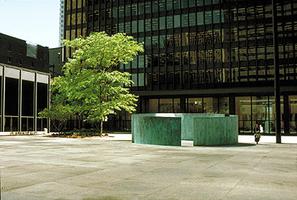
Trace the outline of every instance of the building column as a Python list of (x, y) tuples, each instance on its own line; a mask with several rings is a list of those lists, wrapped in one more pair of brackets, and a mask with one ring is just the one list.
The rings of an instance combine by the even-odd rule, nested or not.
[(1, 112), (1, 117), (2, 115), (1, 122), (1, 131), (3, 131), (4, 133), (5, 129), (5, 68), (3, 65), (2, 71), (1, 86), (1, 109), (2, 107)]
[(180, 100), (180, 112), (182, 113), (186, 113), (187, 112), (186, 107), (187, 109), (186, 102), (186, 98), (185, 97), (181, 97)]
[(236, 107), (235, 102), (235, 97), (234, 96), (230, 96), (229, 99), (229, 114), (231, 115), (235, 115), (236, 110), (235, 107), (236, 109), (235, 105)]
[(276, 0), (272, 0), (272, 17), (273, 31), (273, 35), (274, 55), (274, 87), (275, 107), (275, 119), (276, 143), (281, 143), (281, 115), (280, 94), (280, 90), (279, 61), (279, 55), (278, 44), (279, 46), (278, 39), (278, 31), (277, 12), (277, 7)]
[(18, 81), (19, 79), (18, 86), (18, 120), (19, 118), (18, 123), (18, 129), (21, 133), (22, 129), (21, 125), (22, 123), (21, 117), (22, 115), (22, 79), (21, 75), (22, 71), (20, 69), (19, 73), (19, 77)]
[[(51, 81), (51, 77), (49, 74), (48, 78), (48, 82), (47, 87), (48, 92), (47, 107), (49, 109), (51, 105), (50, 106), (51, 100), (51, 89), (50, 91), (51, 86), (50, 88), (51, 84), (50, 86)], [(47, 118), (47, 122), (48, 134), (50, 131), (50, 118)]]
[(37, 91), (37, 73), (35, 72), (34, 88), (33, 94), (34, 98), (33, 101), (34, 113), (33, 112), (34, 119), (33, 117), (34, 121), (34, 130), (36, 133), (37, 129), (37, 94), (38, 96)]

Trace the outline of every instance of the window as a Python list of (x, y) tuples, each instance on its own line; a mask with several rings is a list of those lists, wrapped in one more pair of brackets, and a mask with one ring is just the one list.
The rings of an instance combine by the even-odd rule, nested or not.
[(144, 20), (138, 20), (138, 31), (140, 32), (144, 32)]
[(159, 21), (160, 30), (162, 30), (166, 28), (165, 26), (166, 24), (166, 20), (165, 22), (166, 18), (167, 17), (161, 17), (160, 16)]
[(137, 21), (132, 21), (132, 33), (137, 33)]
[(146, 14), (150, 14), (151, 12), (151, 1), (147, 1), (146, 3), (145, 1), (145, 12)]
[(28, 44), (27, 42), (27, 53), (26, 54), (28, 57), (37, 58), (37, 46), (32, 44)]
[(174, 18), (174, 28), (179, 28), (181, 23), (180, 20), (181, 22), (180, 17), (180, 15), (175, 15)]
[(153, 18), (152, 21), (152, 29), (153, 31), (158, 30), (158, 18)]
[[(189, 1), (185, 0), (182, 0), (181, 3), (181, 8), (188, 8)], [(196, 0), (192, 0), (192, 2), (194, 1)]]
[(140, 15), (144, 14), (144, 3), (139, 3), (138, 6), (138, 15)]
[(151, 19), (146, 19), (145, 22), (145, 31), (151, 31)]
[(144, 55), (139, 55), (138, 58), (138, 67), (140, 68), (144, 68)]
[[(180, 9), (180, 0), (173, 0), (173, 5), (174, 9)], [(183, 1), (184, 1), (185, 0), (183, 0)]]
[(204, 23), (204, 17), (203, 12), (198, 12), (197, 15), (197, 25), (203, 25)]
[(167, 20), (166, 18), (167, 22), (167, 29), (173, 28), (173, 16), (167, 16)]
[(189, 26), (195, 26), (196, 24), (196, 18), (195, 13), (190, 13), (189, 16)]
[(188, 27), (188, 22), (189, 18), (188, 14), (183, 14), (182, 17), (182, 27)]
[(138, 76), (138, 86), (144, 86), (145, 85), (144, 74), (145, 73), (139, 73)]

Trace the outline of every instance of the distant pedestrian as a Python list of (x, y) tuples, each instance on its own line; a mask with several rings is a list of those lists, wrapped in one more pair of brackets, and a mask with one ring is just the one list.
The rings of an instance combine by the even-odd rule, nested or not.
[(258, 122), (257, 121), (254, 128), (254, 131), (255, 141), (257, 145), (258, 143), (259, 142), (261, 137), (261, 133), (263, 133), (263, 129), (262, 125)]

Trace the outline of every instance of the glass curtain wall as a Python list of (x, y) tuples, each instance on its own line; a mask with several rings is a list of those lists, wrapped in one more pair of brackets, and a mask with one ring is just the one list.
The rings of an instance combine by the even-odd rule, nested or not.
[[(273, 55), (274, 51), (273, 42), (272, 11), (271, 0), (264, 0), (260, 1), (246, 0), (142, 0), (138, 1), (130, 0), (65, 0), (66, 7), (65, 34), (67, 39), (72, 39), (81, 35), (85, 36), (94, 31), (105, 31), (110, 34), (120, 32), (133, 36), (138, 41), (144, 44), (145, 52), (135, 58), (133, 62), (120, 66), (120, 69), (131, 73), (134, 82), (132, 90), (153, 92), (163, 90), (171, 91), (197, 89), (213, 89), (213, 96), (209, 93), (202, 98), (187, 96), (146, 97), (139, 105), (145, 104), (141, 110), (147, 112), (203, 112), (224, 113), (229, 112), (229, 98), (218, 98), (215, 89), (228, 88), (242, 88), (242, 94), (235, 99), (236, 114), (240, 116), (240, 128), (242, 133), (250, 133), (256, 121), (261, 120), (267, 133), (274, 133), (274, 101), (272, 97), (261, 97), (254, 94), (248, 94), (244, 92), (245, 88), (273, 85), (274, 76)], [(285, 85), (297, 85), (296, 47), (297, 29), (297, 2), (293, 0), (278, 1), (277, 7), (280, 68), (280, 80)], [(294, 129), (295, 117), (291, 114), (290, 121), (290, 130)], [(66, 58), (71, 54), (71, 50), (66, 50)], [(294, 97), (290, 97), (290, 102), (294, 102)], [(252, 97), (242, 96), (244, 95), (256, 95)], [(294, 108), (290, 105), (291, 113)]]
[[(86, 2), (89, 0), (65, 0), (64, 21), (64, 39), (72, 40), (80, 36), (86, 36), (87, 34), (87, 17), (86, 13), (87, 9), (86, 6)], [(64, 60), (66, 61), (70, 56), (72, 52), (73, 51), (69, 48), (64, 48)], [(91, 15), (89, 20), (94, 21), (92, 16)], [(94, 23), (90, 23), (91, 26)], [(90, 1), (91, 5), (92, 1)], [(96, 1), (99, 2), (98, 0)]]
[[(195, 97), (197, 98), (167, 98), (145, 99), (141, 100), (141, 104), (143, 104), (144, 105), (141, 111), (142, 112), (146, 112), (155, 113), (159, 112), (164, 113), (177, 113), (181, 112), (192, 113), (214, 113), (229, 114), (229, 98), (227, 97), (217, 97), (213, 98), (211, 97), (205, 98), (201, 98)], [(147, 106), (144, 104), (148, 104)]]
[(18, 118), (19, 112), (19, 101), (18, 103), (19, 95), (19, 89), (18, 91), (19, 80), (17, 79), (5, 77), (5, 114), (4, 131), (18, 131), (19, 127), (19, 116)]
[[(43, 109), (47, 108), (48, 102), (48, 88), (47, 84), (41, 83), (37, 83), (37, 113), (41, 112)], [(45, 129), (43, 128), (47, 128), (47, 120), (49, 119), (43, 118), (38, 118), (37, 121), (37, 129), (38, 131), (42, 131)]]
[[(42, 111), (43, 109), (48, 107), (48, 84), (38, 83), (34, 78), (40, 76), (44, 78), (43, 81), (46, 82), (48, 81), (48, 75), (37, 72), (30, 71), (4, 66), (3, 69), (4, 69), (0, 74), (3, 75), (4, 70), (4, 77), (0, 75), (1, 101), (1, 131), (7, 132), (20, 131), (42, 131), (48, 127), (47, 119), (43, 119), (43, 123), (42, 127), (38, 126), (38, 130), (34, 127), (38, 125), (37, 124), (38, 112)], [(39, 94), (35, 93), (35, 90), (39, 91)]]
[(34, 82), (25, 80), (22, 80), (22, 109), (21, 126), (21, 130), (33, 131), (34, 129), (34, 86)]
[[(240, 133), (245, 134), (249, 134), (253, 133), (253, 128), (258, 121), (263, 127), (265, 134), (275, 134), (275, 113), (274, 96), (248, 96), (246, 97), (236, 97), (236, 113), (239, 117), (239, 127)], [(283, 117), (283, 98), (281, 98), (281, 112)], [(282, 120), (281, 128), (284, 133), (284, 123)]]
[[(190, 0), (186, 1), (174, 0), (134, 1), (112, 0), (114, 1), (101, 1), (107, 10), (103, 12), (98, 12), (99, 18), (106, 22), (93, 22), (94, 26), (91, 30), (106, 30), (111, 33), (122, 32), (134, 36), (137, 41), (144, 43), (145, 53), (139, 56), (132, 62), (121, 67), (122, 70), (131, 72), (135, 84), (133, 85), (135, 90), (157, 90), (180, 89), (207, 87), (220, 87), (225, 84), (233, 82), (235, 86), (241, 83), (250, 83), (268, 81), (273, 81), (273, 60), (271, 0), (257, 1), (229, 0), (225, 1), (219, 0)], [(279, 26), (281, 75), (281, 80), (296, 80), (296, 65), (294, 61), (296, 57), (296, 43), (294, 39), (297, 35), (296, 31), (297, 27), (296, 21), (297, 3), (290, 1), (283, 1), (278, 4), (278, 15), (281, 22)], [(96, 1), (87, 1), (95, 4), (95, 10), (102, 5)], [(113, 24), (112, 28), (103, 26), (107, 21)]]

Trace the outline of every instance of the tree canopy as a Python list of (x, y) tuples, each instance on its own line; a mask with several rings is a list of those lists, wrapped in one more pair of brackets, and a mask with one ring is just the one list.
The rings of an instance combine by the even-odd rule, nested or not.
[(126, 64), (134, 59), (138, 53), (143, 52), (143, 46), (130, 36), (120, 33), (110, 36), (103, 32), (96, 32), (85, 38), (80, 37), (71, 41), (65, 40), (65, 46), (75, 50), (72, 56), (63, 67), (64, 76), (57, 77), (53, 79), (52, 87), (55, 92), (54, 95), (58, 102), (71, 107), (73, 112), (83, 114), (89, 122), (101, 122), (101, 134), (102, 132), (102, 123), (110, 113), (115, 115), (116, 111), (125, 110), (130, 113), (135, 111), (137, 96), (131, 94), (129, 88), (132, 84), (131, 78), (129, 73), (119, 71), (117, 67), (121, 64)]

